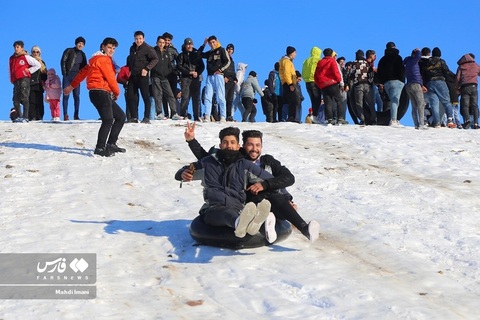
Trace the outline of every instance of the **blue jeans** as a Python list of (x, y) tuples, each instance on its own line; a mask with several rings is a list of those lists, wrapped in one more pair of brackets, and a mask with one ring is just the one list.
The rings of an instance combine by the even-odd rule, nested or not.
[(428, 100), (433, 113), (433, 124), (436, 125), (440, 123), (439, 110), (439, 103), (441, 102), (445, 109), (447, 117), (449, 120), (453, 118), (453, 109), (452, 105), (450, 101), (449, 91), (446, 82), (443, 80), (432, 80), (427, 83), (428, 95)]
[(225, 87), (224, 76), (220, 74), (215, 74), (213, 75), (208, 75), (207, 78), (205, 88), (205, 117), (208, 118), (210, 117), (212, 109), (212, 100), (214, 92), (216, 93), (216, 100), (219, 106), (220, 112), (220, 117), (226, 119), (226, 108), (225, 91)]
[[(80, 85), (73, 89), (72, 94), (73, 92), (74, 108), (74, 118), (78, 118), (79, 117), (80, 95)], [(62, 86), (63, 89), (70, 85), (71, 81), (74, 79), (77, 74), (76, 72), (75, 74), (71, 74), (63, 77)], [(63, 95), (62, 103), (64, 116), (69, 114), (68, 113), (68, 100), (70, 95), (65, 95), (61, 94)]]
[(384, 85), (384, 88), (390, 100), (390, 112), (392, 122), (397, 120), (398, 109), (400, 98), (404, 85), (404, 83), (398, 80), (389, 80), (391, 81), (387, 81)]

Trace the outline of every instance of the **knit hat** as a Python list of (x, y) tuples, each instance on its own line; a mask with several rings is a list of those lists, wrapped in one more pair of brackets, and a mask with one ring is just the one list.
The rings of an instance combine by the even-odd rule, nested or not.
[(84, 39), (81, 35), (79, 38), (78, 36), (75, 40), (75, 44), (76, 46), (79, 42), (83, 42), (84, 46), (86, 43), (85, 37)]
[(235, 50), (234, 45), (231, 43), (227, 45), (226, 48), (227, 50), (231, 48), (233, 50)]
[(394, 42), (388, 42), (386, 45), (386, 49), (395, 48), (396, 46)]
[(294, 72), (296, 73), (296, 77), (297, 77), (301, 78), (302, 76), (301, 72), (297, 70)]
[(250, 71), (249, 74), (250, 76), (257, 77), (257, 73), (254, 71)]
[(288, 46), (286, 50), (286, 55), (290, 55), (292, 53), (296, 51), (296, 49), (294, 47), (290, 46)]
[(434, 47), (436, 48), (433, 48), (432, 52), (432, 56), (435, 57), (441, 57), (441, 51), (438, 47)]
[(193, 44), (193, 42), (191, 38), (185, 38), (184, 43), (184, 45)]

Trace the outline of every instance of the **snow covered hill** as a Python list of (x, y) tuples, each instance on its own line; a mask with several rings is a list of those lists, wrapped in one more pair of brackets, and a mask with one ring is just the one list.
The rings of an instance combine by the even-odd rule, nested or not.
[[(0, 181), (2, 217), (0, 224), (1, 253), (97, 253), (97, 298), (90, 300), (3, 300), (0, 304), (0, 319), (478, 319), (478, 302), (480, 298), (480, 130), (438, 129), (420, 131), (410, 128), (343, 126), (339, 127), (286, 123), (234, 123), (241, 129), (256, 129), (264, 131), (264, 153), (272, 154), (291, 170), (297, 180), (289, 189), (305, 220), (317, 219), (321, 226), (320, 239), (311, 245), (296, 229), (288, 239), (274, 246), (235, 251), (197, 245), (187, 230), (202, 203), (202, 188), (198, 182), (179, 184), (173, 177), (178, 168), (194, 160), (183, 138), (185, 121), (154, 121), (152, 125), (126, 124), (118, 144), (128, 150), (109, 159), (92, 155), (100, 122), (43, 123), (15, 124), (0, 121)], [(210, 123), (197, 125), (197, 138), (206, 149), (218, 143), (218, 132), (224, 125)]]

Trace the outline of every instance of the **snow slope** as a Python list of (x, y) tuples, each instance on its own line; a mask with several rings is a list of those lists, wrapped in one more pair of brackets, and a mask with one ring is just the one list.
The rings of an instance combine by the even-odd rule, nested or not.
[[(258, 129), (264, 131), (264, 153), (271, 153), (294, 173), (297, 182), (289, 189), (305, 220), (317, 219), (321, 226), (320, 239), (311, 245), (296, 229), (288, 239), (274, 246), (235, 251), (196, 245), (189, 235), (188, 226), (202, 204), (202, 188), (198, 182), (180, 184), (172, 178), (178, 168), (194, 160), (183, 138), (185, 121), (154, 121), (152, 125), (126, 124), (118, 144), (128, 151), (108, 159), (93, 155), (99, 121), (15, 124), (0, 121), (0, 181), (2, 217), (0, 228), (1, 253), (97, 253), (97, 298), (92, 300), (3, 300), (0, 304), (0, 319), (346, 319), (480, 319), (477, 313), (480, 294), (480, 204), (479, 131), (440, 129), (421, 131), (410, 128), (343, 126), (339, 127), (286, 123), (234, 123), (241, 129)], [(224, 125), (210, 123), (197, 125), (197, 139), (207, 148), (218, 143), (218, 132)]]

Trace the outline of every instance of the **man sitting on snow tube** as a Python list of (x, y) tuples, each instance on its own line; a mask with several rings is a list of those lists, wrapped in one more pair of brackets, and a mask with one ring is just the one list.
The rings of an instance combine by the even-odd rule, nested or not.
[[(247, 202), (251, 201), (258, 203), (265, 198), (271, 202), (271, 209), (278, 221), (286, 220), (290, 222), (312, 242), (318, 238), (319, 232), (319, 225), (315, 220), (308, 223), (300, 216), (296, 210), (296, 206), (292, 201), (293, 197), (287, 192), (286, 187), (293, 185), (295, 179), (293, 175), (290, 171), (271, 155), (262, 155), (263, 139), (263, 134), (257, 130), (247, 130), (242, 133), (243, 143), (242, 149), (245, 158), (271, 173), (273, 177), (264, 181), (258, 182), (251, 186), (247, 190)], [(195, 123), (191, 124), (187, 123), (187, 127), (184, 134), (186, 140), (191, 150), (197, 159), (201, 159), (218, 150), (212, 147), (208, 153), (206, 152), (195, 138)]]
[(240, 151), (239, 138), (240, 129), (233, 127), (228, 127), (220, 130), (220, 149), (211, 155), (180, 169), (175, 176), (176, 180), (187, 181), (201, 179), (204, 187), (204, 197), (205, 203), (200, 212), (204, 222), (209, 225), (216, 227), (229, 227), (233, 229), (236, 237), (243, 238), (248, 234), (255, 235), (259, 232), (261, 226), (265, 221), (265, 237), (270, 242), (276, 241), (275, 216), (270, 212), (271, 204), (266, 198), (257, 204), (250, 202), (246, 203), (246, 191), (245, 187), (272, 177), (269, 173), (246, 159)]

